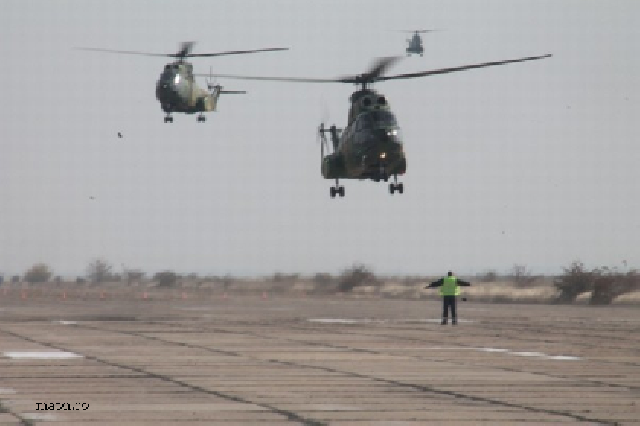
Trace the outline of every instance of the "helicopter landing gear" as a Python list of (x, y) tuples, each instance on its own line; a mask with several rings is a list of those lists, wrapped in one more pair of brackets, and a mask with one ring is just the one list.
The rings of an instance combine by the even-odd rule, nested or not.
[(390, 183), (389, 186), (389, 193), (393, 195), (395, 191), (397, 191), (401, 194), (403, 194), (404, 188), (403, 183), (397, 183), (397, 175), (394, 175), (394, 183)]
[(336, 180), (336, 186), (330, 188), (330, 194), (331, 198), (335, 198), (336, 195), (340, 195), (338, 196), (343, 197), (345, 196), (345, 190), (344, 186), (340, 186), (337, 178)]
[(384, 163), (380, 165), (379, 172), (380, 179), (384, 180), (384, 182), (387, 182), (388, 180), (388, 176), (386, 168), (386, 166)]
[(164, 123), (173, 123), (173, 117), (169, 114), (171, 113), (167, 113), (167, 114), (164, 119)]
[(204, 122), (206, 121), (206, 117), (202, 114), (201, 114), (197, 116), (197, 122)]
[(331, 198), (335, 198), (336, 195), (339, 195), (340, 197), (344, 197), (345, 193), (345, 190), (343, 186), (338, 186), (340, 187), (331, 187), (330, 190), (330, 194)]

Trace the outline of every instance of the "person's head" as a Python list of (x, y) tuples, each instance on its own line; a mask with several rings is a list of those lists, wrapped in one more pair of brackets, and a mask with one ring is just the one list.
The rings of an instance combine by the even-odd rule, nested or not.
[(453, 276), (453, 272), (451, 271), (449, 271), (447, 275), (449, 276)]

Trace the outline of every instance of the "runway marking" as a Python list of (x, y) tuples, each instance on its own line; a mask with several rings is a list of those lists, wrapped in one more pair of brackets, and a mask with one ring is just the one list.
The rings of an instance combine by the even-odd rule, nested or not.
[(58, 320), (60, 321), (55, 321), (53, 322), (59, 324), (64, 325), (75, 325), (79, 323), (76, 321), (72, 321)]
[[(308, 319), (307, 321), (316, 323), (335, 324), (350, 324), (369, 323), (374, 322), (374, 320), (364, 319), (343, 319), (323, 318), (319, 318), (315, 319)], [(380, 320), (376, 322), (381, 322)]]
[(470, 350), (489, 353), (499, 353), (524, 357), (542, 358), (545, 359), (553, 360), (574, 361), (583, 360), (581, 357), (565, 355), (549, 355), (541, 352), (517, 351), (512, 351), (508, 349), (501, 348), (479, 347), (428, 347), (423, 349), (436, 350), (450, 350), (455, 351), (466, 350)]
[(16, 392), (14, 389), (8, 388), (0, 388), (0, 395), (9, 395), (16, 394)]
[(56, 415), (51, 414), (41, 413), (25, 413), (24, 412), (23, 417), (28, 420), (33, 420), (52, 421), (57, 419)]
[[(308, 322), (326, 324), (376, 324), (399, 323), (435, 323), (439, 324), (442, 320), (441, 318), (431, 319), (372, 319), (368, 318), (356, 319), (332, 318), (311, 318), (307, 320)], [(471, 320), (459, 319), (458, 323), (470, 323), (475, 322)]]
[(83, 358), (83, 356), (72, 352), (60, 351), (28, 351), (20, 352), (9, 351), (7, 352), (3, 352), (3, 356), (8, 358), (17, 359), (66, 359)]

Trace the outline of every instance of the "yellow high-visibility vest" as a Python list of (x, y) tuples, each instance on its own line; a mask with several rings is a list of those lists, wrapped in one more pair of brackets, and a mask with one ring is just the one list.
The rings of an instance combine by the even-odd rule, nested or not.
[(443, 283), (440, 289), (440, 295), (445, 296), (455, 296), (460, 295), (460, 288), (457, 284), (457, 278), (454, 276), (447, 276), (443, 278)]

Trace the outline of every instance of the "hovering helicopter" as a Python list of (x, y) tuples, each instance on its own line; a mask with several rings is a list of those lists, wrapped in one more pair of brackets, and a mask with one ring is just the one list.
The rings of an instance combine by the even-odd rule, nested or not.
[(83, 50), (150, 56), (160, 56), (178, 58), (174, 62), (166, 64), (156, 84), (156, 97), (160, 103), (162, 109), (166, 114), (164, 123), (173, 123), (172, 113), (177, 112), (189, 114), (199, 113), (197, 117), (197, 122), (205, 122), (206, 118), (203, 113), (216, 110), (218, 100), (221, 94), (245, 94), (245, 91), (235, 91), (223, 90), (223, 86), (207, 81), (207, 90), (201, 88), (194, 82), (193, 65), (184, 59), (192, 57), (210, 57), (263, 52), (288, 50), (288, 48), (269, 48), (253, 50), (231, 51), (213, 53), (191, 54), (195, 42), (183, 42), (177, 53), (169, 54), (114, 50), (98, 48), (79, 48)]
[[(348, 115), (347, 127), (341, 129), (333, 125), (328, 128), (322, 122), (317, 130), (321, 141), (321, 174), (326, 179), (335, 179), (335, 186), (330, 188), (330, 197), (345, 197), (345, 188), (338, 183), (340, 179), (369, 179), (378, 182), (382, 180), (386, 182), (393, 176), (394, 182), (389, 184), (389, 190), (391, 194), (404, 192), (404, 184), (398, 182), (398, 175), (405, 175), (407, 164), (399, 125), (386, 97), (370, 88), (372, 83), (389, 80), (416, 78), (500, 65), (543, 59), (553, 55), (546, 55), (491, 62), (388, 76), (383, 76), (387, 69), (400, 58), (394, 57), (378, 59), (368, 71), (362, 74), (331, 79), (321, 79), (286, 77), (242, 76), (216, 73), (215, 77), (254, 80), (321, 83), (344, 83), (355, 84), (361, 86), (349, 98), (351, 105)], [(326, 134), (330, 135), (332, 152), (325, 155), (325, 150), (329, 150)]]
[(422, 57), (424, 51), (420, 34), (427, 33), (435, 31), (436, 30), (414, 30), (410, 31), (406, 30), (402, 30), (402, 32), (413, 33), (412, 37), (406, 40), (408, 44), (406, 51), (407, 56), (411, 56), (411, 54), (418, 54)]

